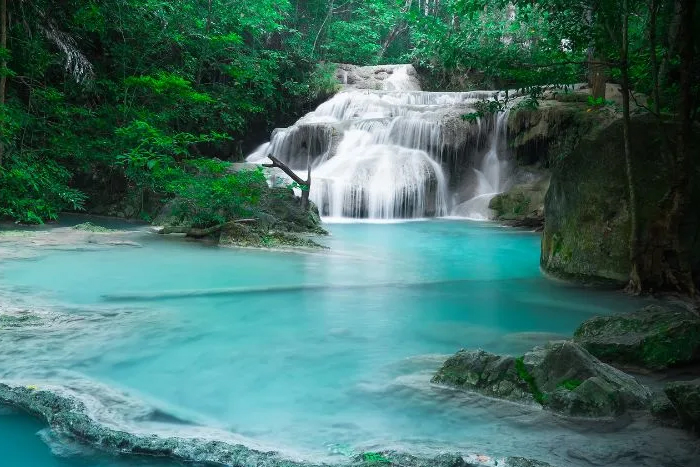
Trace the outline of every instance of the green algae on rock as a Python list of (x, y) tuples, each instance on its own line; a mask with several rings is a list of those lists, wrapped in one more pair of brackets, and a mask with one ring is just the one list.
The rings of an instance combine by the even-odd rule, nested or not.
[[(545, 199), (546, 220), (542, 239), (541, 266), (545, 272), (557, 277), (586, 283), (607, 284), (620, 287), (628, 281), (631, 267), (629, 249), (629, 230), (630, 218), (623, 152), (622, 121), (618, 119), (609, 122), (604, 122), (595, 127), (575, 145), (556, 156), (550, 186)], [(650, 115), (632, 117), (630, 130), (634, 136), (631, 149), (634, 160), (635, 180), (637, 191), (637, 214), (641, 248), (645, 261), (657, 261), (653, 253), (658, 250), (659, 237), (656, 223), (664, 214), (660, 205), (670, 186), (669, 168), (664, 156), (667, 151), (659, 134), (659, 121)], [(700, 264), (700, 239), (694, 236), (695, 229), (685, 227), (699, 224), (700, 216), (697, 212), (683, 219), (682, 241), (691, 247), (691, 262), (695, 270)], [(700, 190), (695, 189), (690, 203), (700, 202)], [(674, 130), (670, 124), (667, 129), (669, 133)]]
[(544, 199), (549, 186), (550, 176), (546, 171), (531, 175), (533, 180), (526, 182), (519, 183), (502, 193), (496, 195), (489, 203), (489, 207), (494, 213), (494, 220), (515, 226), (542, 228), (544, 221)]
[(637, 311), (619, 315), (594, 317), (582, 323), (574, 334), (574, 341), (581, 345), (598, 358), (606, 362), (619, 365), (627, 365), (655, 370), (688, 364), (700, 361), (700, 316), (681, 308), (669, 308), (656, 305), (651, 305)]
[(630, 409), (647, 407), (652, 394), (632, 377), (598, 360), (577, 344), (569, 341), (555, 341), (541, 347), (536, 347), (522, 357), (499, 356), (482, 351), (470, 351), (462, 350), (447, 360), (432, 379), (434, 383), (445, 384), (497, 398), (526, 403), (538, 402), (550, 410), (570, 416), (589, 417), (609, 417), (619, 415)]
[(72, 228), (75, 230), (79, 230), (88, 232), (99, 233), (108, 233), (115, 232), (115, 230), (100, 226), (88, 221), (83, 223), (75, 225)]
[(691, 381), (668, 383), (664, 390), (676, 411), (683, 425), (700, 433), (700, 379), (696, 379)]
[(477, 392), (489, 396), (519, 402), (532, 401), (532, 396), (527, 382), (520, 378), (516, 366), (516, 359), (510, 356), (501, 356), (489, 353), (482, 350), (471, 351), (467, 350), (461, 350), (454, 355), (447, 359), (431, 380), (434, 383), (443, 384), (457, 387), (464, 390)]

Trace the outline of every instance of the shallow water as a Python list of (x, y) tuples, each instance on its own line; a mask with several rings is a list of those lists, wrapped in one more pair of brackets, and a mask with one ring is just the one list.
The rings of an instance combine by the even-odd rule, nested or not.
[[(24, 309), (42, 308), (51, 326), (5, 330), (0, 337), (0, 377), (41, 385), (45, 381), (70, 385), (74, 391), (109, 401), (110, 414), (137, 431), (163, 430), (183, 436), (205, 433), (226, 436), (306, 459), (338, 461), (357, 450), (394, 448), (429, 454), (444, 450), (533, 457), (559, 465), (687, 465), (683, 457), (693, 452), (681, 432), (650, 427), (645, 420), (587, 423), (566, 421), (538, 409), (499, 402), (429, 385), (430, 376), (447, 355), (463, 347), (517, 354), (561, 335), (569, 335), (581, 321), (596, 314), (630, 311), (641, 303), (616, 293), (573, 288), (542, 278), (538, 265), (540, 236), (527, 232), (465, 221), (439, 220), (393, 224), (331, 224), (330, 251), (308, 254), (219, 248), (138, 231), (128, 238), (141, 244), (91, 250), (53, 249), (28, 259), (2, 262), (0, 269), (4, 297)], [(115, 459), (74, 457), (58, 459), (33, 435), (41, 426), (16, 414), (0, 415), (0, 432), (13, 431), (19, 442), (0, 440), (0, 451), (18, 466), (114, 465)], [(129, 400), (112, 395), (110, 391), (129, 393)], [(669, 450), (666, 438), (678, 444)]]

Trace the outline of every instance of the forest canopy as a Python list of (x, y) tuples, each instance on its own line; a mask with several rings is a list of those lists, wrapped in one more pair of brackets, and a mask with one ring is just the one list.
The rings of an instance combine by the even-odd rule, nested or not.
[[(527, 88), (536, 91), (539, 86), (589, 81), (628, 81), (629, 88), (650, 97), (642, 104), (657, 114), (683, 112), (692, 120), (698, 116), (698, 63), (692, 54), (689, 67), (683, 68), (683, 19), (700, 25), (693, 0), (584, 0), (577, 2), (550, 0), (486, 1), (482, 0), (197, 0), (2, 0), (0, 51), (0, 216), (34, 224), (56, 218), (61, 210), (91, 209), (128, 198), (138, 208), (125, 214), (150, 219), (153, 203), (178, 195), (224, 171), (226, 161), (239, 160), (251, 144), (261, 141), (275, 125), (287, 123), (336, 90), (333, 63), (375, 64), (413, 63), (436, 89)], [(232, 175), (225, 186), (238, 187), (261, 182), (256, 174)], [(240, 189), (231, 201), (243, 206), (254, 199), (254, 189)], [(684, 73), (696, 81), (684, 91)], [(693, 53), (698, 48), (697, 37), (690, 39)]]

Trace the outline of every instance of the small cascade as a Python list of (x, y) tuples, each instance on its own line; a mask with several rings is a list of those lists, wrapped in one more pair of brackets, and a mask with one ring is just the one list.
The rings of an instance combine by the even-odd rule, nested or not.
[(492, 132), (489, 148), (479, 168), (474, 168), (476, 179), (476, 185), (473, 197), (465, 202), (455, 207), (453, 214), (475, 220), (488, 220), (493, 216), (489, 204), (492, 198), (502, 191), (503, 177), (506, 161), (499, 159), (499, 153), (505, 140), (506, 132), (506, 125), (510, 108), (506, 108), (503, 112), (497, 114), (495, 120), (495, 127)]
[[(246, 159), (253, 163), (262, 163), (272, 154), (304, 177), (309, 163), (312, 170), (311, 199), (325, 217), (392, 219), (444, 216), (452, 214), (454, 205), (460, 214), (467, 203), (473, 202), (465, 215), (477, 218), (488, 211), (488, 201), (503, 186), (503, 162), (499, 155), (499, 146), (505, 131), (506, 116), (489, 117), (473, 122), (466, 121), (460, 116), (473, 112), (474, 103), (498, 95), (493, 91), (457, 92), (422, 92), (415, 71), (410, 64), (339, 70), (338, 78), (346, 84), (345, 89), (296, 122), (292, 127), (274, 130), (270, 142), (262, 145)], [(271, 174), (271, 183), (278, 183), (286, 177), (278, 172)], [(378, 87), (381, 82), (381, 89), (367, 89), (362, 86)], [(485, 200), (482, 207), (477, 206), (479, 198)]]

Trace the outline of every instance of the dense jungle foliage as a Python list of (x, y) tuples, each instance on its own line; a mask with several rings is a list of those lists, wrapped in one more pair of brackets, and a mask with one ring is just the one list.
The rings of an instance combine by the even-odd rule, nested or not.
[[(675, 181), (668, 194), (669, 212), (660, 244), (673, 244), (688, 197), (693, 169), (688, 140), (700, 106), (699, 35), (692, 31), (700, 22), (695, 0), (371, 0), (0, 0), (0, 216), (29, 224), (54, 219), (61, 210), (101, 211), (105, 204), (124, 203), (133, 207), (123, 209), (124, 216), (150, 219), (156, 206), (173, 197), (183, 198), (206, 224), (218, 221), (213, 209), (228, 205), (229, 216), (244, 215), (260, 194), (264, 181), (260, 171), (228, 173), (228, 161), (240, 160), (251, 144), (262, 142), (274, 124), (287, 123), (336, 90), (333, 62), (361, 64), (413, 62), (435, 89), (497, 88), (527, 88), (535, 105), (543, 86), (589, 81), (593, 89), (593, 105), (603, 105), (606, 80), (622, 84), (625, 121), (630, 119), (629, 91), (645, 96), (639, 106), (662, 120), (677, 120), (680, 129), (676, 149), (669, 162)], [(630, 239), (632, 259), (639, 257), (634, 238)], [(626, 150), (629, 178), (633, 177), (630, 155)], [(635, 206), (634, 191), (630, 182), (630, 203)]]

